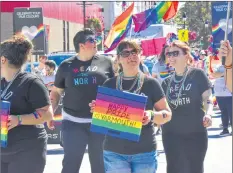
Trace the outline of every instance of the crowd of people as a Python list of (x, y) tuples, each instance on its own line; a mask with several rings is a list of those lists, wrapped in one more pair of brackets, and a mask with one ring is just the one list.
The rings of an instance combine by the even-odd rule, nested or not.
[[(62, 173), (75, 173), (79, 172), (87, 144), (92, 173), (155, 173), (157, 169), (157, 154), (155, 126), (161, 129), (163, 144), (167, 162), (167, 173), (203, 173), (205, 156), (208, 148), (208, 140), (207, 127), (212, 125), (213, 106), (212, 93), (216, 95), (222, 115), (223, 135), (230, 133), (228, 127), (232, 122), (232, 108), (230, 102), (232, 102), (232, 48), (228, 41), (222, 42), (219, 52), (219, 57), (226, 56), (226, 64), (219, 63), (220, 59), (207, 59), (206, 52), (201, 51), (199, 60), (195, 62), (189, 44), (176, 40), (164, 47), (158, 61), (154, 66), (151, 74), (142, 62), (140, 45), (131, 41), (122, 41), (117, 47), (117, 55), (113, 60), (101, 55), (97, 55), (97, 49), (95, 35), (90, 29), (84, 29), (75, 35), (73, 42), (77, 55), (67, 59), (57, 68), (55, 62), (48, 60), (46, 56), (39, 57), (39, 67), (32, 67), (32, 73), (25, 73), (21, 69), (31, 55), (33, 45), (27, 38), (21, 35), (17, 35), (1, 43), (1, 99), (11, 103), (8, 127), (8, 146), (1, 149), (1, 172), (8, 173), (43, 173), (46, 162), (47, 135), (43, 124), (47, 123), (48, 128), (53, 128), (53, 114), (56, 110), (63, 95), (62, 122), (64, 156), (62, 164)], [(91, 132), (90, 129), (98, 86), (102, 86), (141, 95), (147, 96), (147, 101), (143, 119), (140, 140), (136, 142)], [(215, 79), (214, 86), (209, 79)], [(212, 69), (210, 74), (206, 69)]]

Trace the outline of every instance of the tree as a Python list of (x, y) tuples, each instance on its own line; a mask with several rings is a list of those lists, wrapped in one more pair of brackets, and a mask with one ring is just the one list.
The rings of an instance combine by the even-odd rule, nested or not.
[[(202, 49), (206, 49), (207, 48), (209, 44), (208, 39), (208, 35), (211, 35), (212, 30), (211, 21), (211, 2), (206, 2), (202, 1), (204, 2), (186, 2), (184, 6), (180, 9), (174, 20), (175, 20), (175, 23), (179, 24), (182, 28), (183, 26), (183, 19), (182, 17), (185, 12), (186, 14), (186, 24), (185, 22), (186, 28), (190, 31), (195, 31), (197, 35), (197, 36), (196, 40), (190, 40), (189, 42), (191, 46), (194, 46)], [(208, 21), (208, 26), (209, 27), (205, 28), (205, 22)]]

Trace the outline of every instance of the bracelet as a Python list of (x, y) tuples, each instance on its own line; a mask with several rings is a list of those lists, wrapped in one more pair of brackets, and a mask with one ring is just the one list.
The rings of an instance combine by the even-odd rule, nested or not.
[(151, 110), (147, 110), (146, 112), (150, 113), (151, 116), (150, 121), (153, 122), (154, 116), (154, 112)]
[(40, 118), (39, 117), (39, 114), (36, 112), (31, 113), (33, 114), (36, 119)]
[(227, 69), (231, 69), (232, 67), (232, 63), (231, 65), (227, 66), (229, 65), (225, 65), (223, 66)]
[(22, 117), (19, 115), (17, 115), (18, 121), (18, 125), (22, 125)]

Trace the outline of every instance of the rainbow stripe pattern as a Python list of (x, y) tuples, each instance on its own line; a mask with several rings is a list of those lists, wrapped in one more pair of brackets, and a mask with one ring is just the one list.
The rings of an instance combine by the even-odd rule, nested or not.
[(43, 34), (45, 30), (45, 28), (44, 24), (40, 24), (37, 29), (37, 33), (35, 37), (33, 38), (36, 38)]
[(167, 1), (168, 2), (164, 1), (162, 2), (160, 2), (156, 8), (158, 21), (161, 21), (163, 19), (165, 21), (167, 21), (175, 16), (178, 10), (178, 6), (179, 2), (177, 1), (169, 1), (171, 2)]
[(1, 101), (1, 108), (0, 112), (1, 120), (1, 147), (5, 148), (7, 147), (8, 131), (8, 125), (7, 127), (9, 112), (10, 114), (10, 102), (5, 101)]
[(139, 141), (142, 127), (142, 121), (147, 100), (147, 97), (134, 94), (104, 87), (98, 87), (98, 91), (96, 100), (96, 104), (92, 118), (91, 131), (115, 137), (132, 141)]
[(217, 25), (212, 26), (212, 34), (215, 35), (219, 32), (221, 28), (220, 29), (219, 24), (215, 24)]
[(163, 72), (160, 72), (160, 78), (164, 79), (165, 78), (166, 78), (171, 74), (167, 71)]
[(121, 15), (117, 17), (113, 24), (109, 33), (104, 43), (104, 44), (107, 48), (105, 51), (105, 53), (109, 52), (116, 48), (119, 42), (125, 38), (127, 34), (131, 27), (132, 21), (132, 15), (134, 7), (134, 3), (131, 4)]
[(55, 125), (60, 125), (62, 122), (62, 115), (60, 114), (56, 114), (58, 115), (54, 115), (54, 119)]

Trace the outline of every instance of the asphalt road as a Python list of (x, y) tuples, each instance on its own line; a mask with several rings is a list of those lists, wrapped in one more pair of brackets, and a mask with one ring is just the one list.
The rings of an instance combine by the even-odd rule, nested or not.
[[(216, 113), (213, 117), (213, 123), (212, 127), (208, 129), (209, 139), (209, 145), (206, 158), (205, 161), (205, 173), (232, 173), (232, 136), (220, 137), (219, 134), (222, 129), (218, 127), (221, 122), (220, 117), (220, 115), (218, 111), (214, 112)], [(63, 152), (62, 148), (58, 145), (48, 145), (47, 163), (46, 166), (44, 173), (61, 173), (62, 166)], [(161, 136), (157, 136), (158, 144), (158, 168), (157, 173), (166, 173), (166, 161), (161, 140)], [(91, 173), (90, 168), (88, 156), (88, 154), (86, 153), (83, 160), (81, 168), (80, 173)]]

